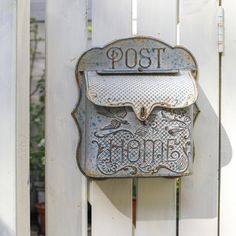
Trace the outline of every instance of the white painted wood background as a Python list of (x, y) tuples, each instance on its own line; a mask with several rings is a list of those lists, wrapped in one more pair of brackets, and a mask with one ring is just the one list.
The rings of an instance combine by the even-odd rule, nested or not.
[[(234, 141), (234, 120), (235, 116), (234, 105), (234, 88), (233, 71), (236, 54), (235, 46), (234, 13), (236, 6), (233, 0), (223, 0), (226, 16), (226, 48), (225, 53), (222, 57), (222, 67), (219, 60), (217, 36), (217, 13), (220, 2), (216, 0), (139, 0), (135, 1), (127, 0), (92, 0), (92, 41), (87, 43), (86, 32), (86, 0), (50, 0), (47, 7), (48, 72), (47, 123), (47, 229), (48, 235), (86, 235), (86, 199), (92, 204), (92, 236), (144, 235), (183, 236), (217, 236), (219, 228), (222, 236), (234, 235), (234, 223), (236, 209), (231, 213), (236, 205), (236, 193), (234, 187), (234, 162), (230, 161), (232, 157), (232, 146)], [(176, 199), (176, 179), (137, 179), (137, 217), (136, 228), (132, 224), (132, 181), (128, 179), (122, 180), (88, 181), (78, 172), (75, 162), (75, 154), (78, 136), (75, 125), (69, 115), (76, 103), (78, 93), (73, 75), (76, 61), (82, 52), (92, 46), (101, 46), (115, 39), (131, 36), (133, 34), (152, 36), (163, 40), (172, 45), (180, 44), (191, 50), (197, 59), (199, 67), (199, 87), (200, 93), (198, 105), (201, 112), (197, 120), (194, 131), (195, 152), (194, 175), (180, 179), (180, 197)], [(176, 211), (177, 201), (179, 201), (179, 210), (178, 221)], [(221, 199), (221, 210), (219, 213), (219, 199)], [(220, 120), (221, 116), (223, 122), (220, 130)], [(223, 168), (220, 172), (220, 160)], [(220, 65), (222, 72), (220, 76)]]
[(16, 76), (15, 78), (16, 70), (16, 62), (15, 64), (16, 56), (16, 10), (15, 1), (8, 1), (6, 0), (1, 3), (0, 17), (1, 21), (0, 54), (0, 82), (1, 94), (0, 92), (1, 106), (1, 116), (0, 128), (1, 132), (0, 141), (1, 162), (0, 167), (0, 197), (1, 195), (0, 208), (1, 215), (0, 222), (0, 231), (7, 235), (15, 235), (16, 231), (16, 206), (15, 202), (16, 190), (16, 181), (15, 144), (16, 146), (15, 139), (16, 129), (15, 124), (16, 106), (15, 102), (16, 96)]
[[(236, 141), (235, 137), (236, 101), (234, 70), (236, 61), (236, 25), (235, 20), (236, 4), (234, 0), (222, 0), (221, 4), (225, 10), (225, 50), (221, 57), (218, 52), (217, 37), (217, 10), (220, 3), (218, 0), (142, 0), (92, 0), (92, 40), (88, 42), (87, 25), (88, 0), (49, 0), (46, 7), (47, 31), (47, 90), (46, 113), (46, 172), (47, 236), (87, 236), (87, 200), (92, 204), (92, 236), (154, 236), (158, 235), (169, 236), (235, 236), (236, 203), (235, 172), (236, 165), (235, 156)], [(176, 180), (163, 178), (137, 179), (137, 215), (136, 228), (132, 224), (132, 179), (97, 181), (89, 181), (80, 173), (75, 159), (78, 136), (77, 128), (70, 114), (77, 102), (78, 90), (74, 74), (75, 64), (82, 52), (93, 46), (101, 46), (117, 38), (129, 37), (134, 34), (152, 36), (163, 40), (172, 45), (180, 44), (191, 50), (197, 59), (199, 67), (199, 85), (200, 93), (198, 105), (201, 112), (195, 125), (194, 132), (195, 151), (194, 174), (181, 179), (179, 200), (176, 196)], [(0, 131), (0, 236), (29, 236), (29, 184), (28, 180), (29, 116), (29, 0), (0, 0), (0, 92), (1, 110)], [(177, 201), (179, 201), (179, 214), (177, 218)]]
[(30, 234), (30, 221), (29, 198), (29, 59), (29, 26), (30, 22), (29, 1), (25, 0), (18, 1), (14, 0), (1, 0), (0, 3), (0, 99), (1, 103), (0, 128), (1, 135), (0, 136), (0, 236), (25, 236)]

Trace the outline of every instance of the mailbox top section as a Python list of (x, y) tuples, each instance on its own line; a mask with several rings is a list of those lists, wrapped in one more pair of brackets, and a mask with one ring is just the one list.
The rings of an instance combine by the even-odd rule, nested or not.
[(159, 40), (148, 37), (132, 37), (134, 38), (121, 39), (109, 44), (102, 48), (93, 48), (85, 52), (80, 58), (76, 67), (76, 73), (78, 76), (79, 72), (90, 71), (96, 71), (101, 74), (128, 74), (137, 73), (141, 74), (150, 73), (161, 73), (166, 74), (171, 73), (176, 73), (179, 71), (192, 71), (194, 76), (196, 79), (197, 64), (192, 54), (186, 49), (179, 46), (173, 47)]
[(138, 119), (142, 121), (147, 119), (151, 113), (154, 107), (177, 108), (183, 108), (191, 105), (196, 101), (198, 94), (196, 83), (191, 73), (187, 71), (181, 71), (177, 74), (159, 75), (148, 74), (142, 75), (101, 75), (94, 71), (85, 72), (86, 88), (86, 94), (88, 99), (95, 104), (100, 106), (111, 107), (131, 106)]

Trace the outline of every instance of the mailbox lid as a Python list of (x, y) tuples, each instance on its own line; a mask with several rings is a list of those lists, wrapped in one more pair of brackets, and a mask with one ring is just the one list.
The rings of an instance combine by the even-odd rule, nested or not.
[(101, 106), (113, 107), (128, 106), (132, 107), (136, 115), (139, 120), (146, 120), (151, 113), (154, 107), (173, 108), (182, 108), (190, 106), (197, 100), (198, 92), (195, 79), (189, 71), (183, 71), (173, 74), (140, 74), (122, 75), (100, 74), (95, 71), (89, 71), (85, 73), (86, 85), (86, 94), (88, 99), (95, 104)]

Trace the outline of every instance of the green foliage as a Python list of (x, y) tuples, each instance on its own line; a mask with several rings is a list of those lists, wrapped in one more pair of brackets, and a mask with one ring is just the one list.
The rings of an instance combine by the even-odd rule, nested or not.
[(30, 75), (31, 89), (30, 120), (30, 161), (31, 181), (38, 181), (44, 179), (45, 155), (45, 140), (44, 129), (45, 99), (45, 70), (43, 70), (39, 77), (35, 78), (33, 73), (36, 65), (37, 56), (41, 54), (38, 50), (38, 42), (45, 40), (38, 36), (38, 26), (37, 22), (33, 19), (31, 19), (31, 36), (30, 53), (31, 57), (30, 66)]

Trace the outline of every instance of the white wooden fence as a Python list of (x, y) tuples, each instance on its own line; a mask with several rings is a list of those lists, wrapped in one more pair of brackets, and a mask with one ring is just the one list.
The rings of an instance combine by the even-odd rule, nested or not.
[[(232, 0), (140, 0), (91, 0), (92, 38), (88, 41), (87, 20), (88, 0), (48, 0), (46, 9), (47, 39), (47, 90), (46, 113), (46, 172), (47, 236), (87, 236), (87, 200), (92, 204), (92, 236), (201, 236), (236, 236), (235, 224), (236, 218), (236, 178), (235, 174), (236, 126), (236, 81), (233, 76), (236, 65), (236, 2)], [(160, 39), (172, 45), (180, 44), (190, 49), (197, 59), (199, 67), (199, 87), (200, 93), (198, 104), (200, 111), (194, 130), (195, 154), (194, 175), (181, 178), (179, 198), (177, 198), (176, 179), (158, 178), (137, 180), (137, 203), (136, 228), (132, 223), (132, 209), (133, 183), (131, 179), (97, 181), (87, 180), (80, 172), (76, 163), (76, 148), (78, 140), (78, 133), (76, 125), (70, 114), (77, 102), (78, 90), (74, 74), (75, 65), (82, 52), (92, 46), (101, 46), (115, 39), (128, 37), (134, 34), (152, 36)], [(28, 156), (29, 142), (29, 112), (28, 108), (29, 90), (29, 0), (0, 0), (0, 99), (1, 105), (0, 132), (0, 236), (29, 236)], [(220, 3), (223, 7), (225, 14), (225, 46), (223, 55), (218, 52), (218, 13)]]
[(13, 0), (0, 0), (0, 102), (1, 106), (0, 117), (0, 236), (7, 236), (20, 235), (24, 236), (29, 235), (29, 230), (30, 226), (29, 221), (30, 214), (29, 209), (29, 58), (29, 25), (30, 21), (29, 10), (29, 0), (23, 0), (19, 1)]

